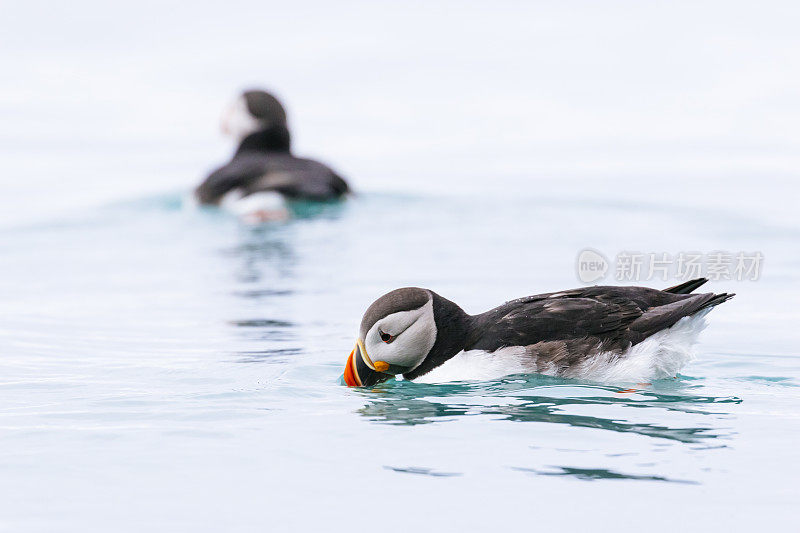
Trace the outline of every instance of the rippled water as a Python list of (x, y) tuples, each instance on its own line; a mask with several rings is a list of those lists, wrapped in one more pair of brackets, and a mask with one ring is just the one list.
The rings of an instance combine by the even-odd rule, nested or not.
[[(298, 207), (295, 221), (249, 228), (223, 213), (185, 207), (182, 193), (105, 205), (45, 222), (2, 229), (0, 402), (2, 523), (11, 531), (97, 528), (138, 531), (150, 526), (200, 530), (372, 529), (530, 527), (540, 524), (644, 526), (655, 530), (774, 523), (789, 519), (797, 502), (800, 359), (797, 327), (799, 232), (792, 218), (767, 222), (769, 213), (744, 213), (723, 203), (699, 206), (658, 198), (620, 199), (617, 192), (574, 194), (592, 184), (546, 184), (547, 196), (525, 186), (515, 195), (461, 196), (362, 194), (342, 204)], [(427, 286), (476, 313), (518, 296), (576, 286), (575, 255), (586, 245), (613, 254), (620, 250), (762, 250), (766, 257), (764, 276), (757, 282), (713, 282), (712, 290), (738, 292), (737, 298), (713, 311), (696, 359), (678, 378), (637, 387), (603, 385), (537, 376), (513, 376), (497, 381), (433, 385), (391, 381), (368, 391), (342, 387), (341, 372), (364, 308), (380, 293), (401, 285)]]

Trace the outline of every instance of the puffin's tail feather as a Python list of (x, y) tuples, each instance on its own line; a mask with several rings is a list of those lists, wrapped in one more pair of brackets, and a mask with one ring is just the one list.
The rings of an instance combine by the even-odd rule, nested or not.
[(667, 304), (649, 308), (638, 318), (631, 322), (629, 326), (634, 344), (640, 342), (651, 335), (660, 331), (671, 327), (682, 318), (691, 316), (720, 304), (732, 298), (735, 294), (722, 293), (718, 294), (710, 293), (690, 295)]
[(699, 287), (706, 283), (709, 279), (702, 277), (691, 280), (685, 282), (669, 288), (662, 290), (665, 292), (676, 294), (688, 294), (692, 292)]
[(721, 293), (719, 294), (715, 294), (714, 297), (709, 300), (700, 307), (697, 311), (704, 309), (710, 308), (725, 302), (734, 297), (736, 293)]

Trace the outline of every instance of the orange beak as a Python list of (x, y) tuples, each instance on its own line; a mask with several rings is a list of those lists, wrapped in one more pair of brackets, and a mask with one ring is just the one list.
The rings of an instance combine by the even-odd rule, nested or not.
[(358, 377), (357, 371), (355, 366), (354, 357), (355, 349), (351, 351), (347, 361), (344, 372), (344, 380), (348, 387), (361, 386), (361, 383)]
[(381, 361), (372, 362), (367, 355), (363, 342), (359, 339), (348, 357), (345, 367), (343, 377), (346, 384), (351, 387), (371, 386), (389, 379), (395, 374), (391, 372), (389, 363)]

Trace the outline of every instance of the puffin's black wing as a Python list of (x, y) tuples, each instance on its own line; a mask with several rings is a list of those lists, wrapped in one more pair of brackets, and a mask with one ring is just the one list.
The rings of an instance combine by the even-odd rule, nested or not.
[(337, 198), (350, 191), (345, 181), (327, 166), (314, 160), (299, 158), (286, 154), (273, 154), (270, 158), (262, 174), (256, 179), (249, 182), (244, 188), (245, 195), (266, 191), (276, 191), (291, 199), (324, 200)]
[(237, 189), (245, 196), (258, 192), (276, 191), (289, 199), (326, 200), (337, 198), (348, 192), (349, 188), (346, 182), (332, 170), (323, 164), (309, 159), (298, 158), (286, 153), (245, 153), (236, 155), (231, 162), (215, 171), (196, 189), (195, 194), (201, 203), (217, 204), (227, 192)]
[(586, 356), (599, 350), (621, 351), (659, 331), (671, 327), (680, 319), (729, 299), (733, 295), (721, 294), (680, 294), (641, 287), (622, 287), (596, 286), (528, 297), (513, 301), (473, 318), (475, 337), (468, 348), (491, 351), (510, 346), (542, 346), (555, 342), (550, 348), (559, 351), (559, 357)]
[(195, 195), (199, 202), (206, 204), (218, 204), (226, 193), (238, 188), (243, 188), (264, 174), (267, 168), (268, 157), (262, 154), (239, 154), (227, 164), (212, 172), (195, 190)]

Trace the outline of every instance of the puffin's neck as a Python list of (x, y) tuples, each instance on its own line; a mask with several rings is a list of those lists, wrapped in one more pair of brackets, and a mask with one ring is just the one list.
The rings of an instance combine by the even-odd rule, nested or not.
[(237, 155), (244, 152), (279, 152), (290, 153), (291, 140), (289, 132), (286, 126), (273, 126), (271, 127), (257, 131), (245, 137), (241, 142), (236, 152)]
[(435, 343), (426, 357), (418, 367), (404, 375), (405, 379), (412, 380), (426, 373), (443, 364), (465, 348), (469, 334), (472, 321), (472, 317), (466, 313), (456, 304), (431, 291), (432, 303), (437, 334)]

